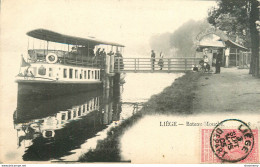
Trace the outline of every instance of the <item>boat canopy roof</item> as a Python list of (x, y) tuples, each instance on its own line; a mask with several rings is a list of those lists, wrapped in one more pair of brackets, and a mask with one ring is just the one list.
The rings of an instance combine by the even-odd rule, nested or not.
[(66, 35), (61, 34), (56, 32), (44, 29), (37, 29), (27, 32), (27, 34), (28, 36), (39, 39), (53, 42), (70, 44), (75, 45), (91, 45), (93, 46), (101, 44), (108, 45), (116, 46), (120, 47), (124, 47), (125, 46), (117, 43), (109, 42), (98, 40), (94, 38), (83, 38)]

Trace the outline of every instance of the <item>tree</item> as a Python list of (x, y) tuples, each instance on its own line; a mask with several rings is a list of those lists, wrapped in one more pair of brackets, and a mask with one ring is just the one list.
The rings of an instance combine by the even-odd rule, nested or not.
[(250, 73), (254, 76), (259, 76), (259, 35), (257, 31), (256, 25), (256, 21), (257, 21), (259, 17), (259, 13), (258, 8), (259, 2), (256, 0), (220, 0), (217, 2), (219, 7), (210, 9), (208, 15), (208, 19), (209, 23), (221, 30), (225, 31), (230, 38), (246, 46), (251, 48), (252, 52), (251, 62), (250, 69)]
[(196, 48), (196, 36), (197, 36), (199, 32), (203, 31), (210, 27), (210, 25), (206, 20), (200, 21), (189, 20), (172, 33), (168, 33), (160, 34), (153, 36), (150, 40), (150, 44), (151, 48), (158, 51), (162, 50), (165, 54), (166, 56), (169, 55), (176, 57), (191, 57), (194, 55)]

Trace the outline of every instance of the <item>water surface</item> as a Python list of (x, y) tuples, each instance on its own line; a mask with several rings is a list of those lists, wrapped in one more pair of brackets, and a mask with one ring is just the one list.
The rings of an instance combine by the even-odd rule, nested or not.
[(110, 89), (98, 90), (90, 92), (84, 92), (76, 94), (64, 96), (54, 97), (47, 99), (38, 99), (33, 96), (24, 96), (17, 94), (17, 85), (13, 83), (9, 87), (9, 92), (4, 101), (2, 108), (2, 126), (2, 130), (1, 143), (2, 150), (4, 150), (1, 154), (1, 158), (7, 162), (36, 161), (77, 161), (78, 157), (90, 149), (95, 149), (98, 140), (103, 140), (111, 127), (119, 125), (124, 120), (131, 116), (142, 107), (142, 103), (146, 101), (154, 94), (160, 93), (164, 88), (172, 84), (175, 79), (184, 74), (142, 74), (130, 73), (126, 75), (125, 84), (114, 84)]

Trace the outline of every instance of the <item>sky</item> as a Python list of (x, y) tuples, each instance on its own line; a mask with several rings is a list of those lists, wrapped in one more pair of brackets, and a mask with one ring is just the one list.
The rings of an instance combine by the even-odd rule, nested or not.
[(149, 38), (154, 35), (167, 32), (173, 32), (184, 23), (191, 19), (196, 20), (200, 20), (207, 17), (207, 10), (212, 6), (216, 5), (216, 1), (200, 1), (188, 0), (184, 1), (170, 0), (98, 0), (100, 1), (92, 0), (2, 0), (1, 9), (1, 56), (0, 60), (2, 68), (18, 68), (20, 61), (20, 55), (27, 53), (28, 38), (25, 32), (39, 28), (44, 28), (64, 34), (82, 37), (94, 36), (99, 39), (120, 43), (126, 46), (123, 57), (149, 57), (150, 53)]

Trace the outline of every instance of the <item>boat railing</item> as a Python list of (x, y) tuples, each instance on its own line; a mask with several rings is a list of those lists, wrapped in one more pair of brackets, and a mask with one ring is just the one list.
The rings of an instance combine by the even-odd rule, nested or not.
[(95, 67), (104, 68), (105, 64), (104, 62), (105, 62), (104, 58), (100, 57), (97, 57), (93, 55), (89, 56), (79, 54), (66, 51), (58, 50), (49, 50), (47, 51), (43, 49), (34, 49), (32, 50), (28, 50), (28, 54), (29, 54), (27, 61), (30, 63), (45, 62), (47, 63), (46, 56), (51, 53), (57, 55), (57, 62), (54, 63), (56, 63), (66, 65), (77, 65), (91, 67)]

